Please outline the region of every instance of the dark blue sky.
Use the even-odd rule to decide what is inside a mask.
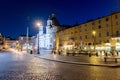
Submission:
[[[36,19],[40,19],[42,20],[44,25],[46,25],[47,18],[51,15],[52,12],[55,12],[57,16],[58,21],[59,19],[60,24],[73,25],[77,22],[80,23],[82,23],[86,21],[91,19],[95,19],[98,17],[108,15],[110,12],[115,11],[120,11],[120,0],[0,0],[0,31],[3,35],[8,36],[14,37],[16,38],[20,35],[26,34],[26,27],[29,26],[30,30],[30,35],[34,35],[37,33],[37,29],[33,24]]]

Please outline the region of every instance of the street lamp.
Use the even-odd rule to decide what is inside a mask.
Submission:
[[[36,22],[36,26],[38,27],[38,47],[37,50],[38,48],[37,54],[40,54],[39,47],[39,34],[40,30],[41,22],[37,21],[39,22]]]
[[[95,41],[96,37],[96,31],[92,31],[93,36],[94,40],[94,50],[95,52],[96,44],[96,39]]]

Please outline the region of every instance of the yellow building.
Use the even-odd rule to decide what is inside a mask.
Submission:
[[[106,51],[115,50],[120,50],[120,12],[114,12],[116,13],[111,13],[110,15],[96,19],[97,20],[92,20],[82,24],[65,29],[56,33],[56,45],[57,49],[63,48],[66,49],[78,48],[82,49],[91,50],[108,50]]]

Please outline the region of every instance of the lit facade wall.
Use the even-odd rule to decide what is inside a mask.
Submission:
[[[47,26],[45,27],[46,29],[46,33],[43,33],[43,26],[40,27],[40,31],[39,34],[40,32],[39,36],[39,40],[40,44],[39,42],[40,48],[51,49],[53,49],[55,46],[55,36],[57,29],[57,28],[53,23],[53,19],[52,21],[49,17],[47,21]]]
[[[46,45],[47,47],[45,48],[50,49],[54,48],[55,40],[55,36],[57,27],[53,25],[52,26],[52,27],[49,25],[53,23],[51,23],[52,19],[51,22],[49,19],[48,22],[46,23],[48,23],[46,27]]]
[[[1,32],[0,35],[0,45],[3,45],[3,38]]]
[[[27,38],[24,34],[23,36],[20,36],[18,40],[19,43],[18,48],[23,50],[32,49],[32,48],[35,44],[34,39],[35,41],[35,37],[33,36],[29,36],[28,39],[28,44],[27,42]]]
[[[118,13],[113,13],[108,16],[103,17],[95,20],[89,21],[85,23],[81,24],[77,26],[75,26],[71,28],[66,29],[61,31],[56,34],[59,39],[59,48],[62,47],[66,46],[66,44],[69,48],[70,45],[74,47],[83,47],[87,49],[93,49],[95,43],[96,45],[96,49],[99,50],[111,50],[111,48],[115,48],[116,50],[116,43],[113,44],[113,42],[114,42],[112,38],[115,38],[120,36],[120,12],[116,12]],[[96,31],[95,38],[92,33],[94,31]],[[57,44],[56,47],[58,46],[58,43],[55,44]],[[119,49],[118,45],[117,48],[118,49]],[[109,42],[109,46],[108,44]]]

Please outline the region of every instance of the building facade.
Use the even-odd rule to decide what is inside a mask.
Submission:
[[[1,32],[0,35],[0,45],[3,45],[3,38]]]
[[[2,34],[0,32],[0,51],[3,47],[4,40]]]
[[[28,49],[32,49],[33,46],[35,46],[35,36],[30,36],[26,37],[28,36],[23,35],[21,36],[20,36],[18,40],[19,44],[19,48],[23,49],[24,50]],[[28,42],[27,43],[27,39],[28,37]]]
[[[5,38],[4,39],[4,47],[9,48],[15,48],[16,46],[16,42],[19,40],[13,39],[12,39],[9,37]]]
[[[63,48],[68,49],[77,48],[87,50],[107,50],[105,51],[115,50],[119,51],[120,49],[120,12],[114,12],[116,13],[111,13],[110,15],[96,19],[97,20],[92,20],[76,26],[74,26],[70,28],[57,32],[56,37],[56,45],[57,49]]]
[[[56,19],[56,15],[54,13],[52,13],[52,16],[48,18],[48,20],[47,20],[47,26],[46,27],[42,26],[40,27],[40,30],[39,30],[39,44],[40,46],[39,46],[40,48],[44,48],[44,49],[53,49],[55,47],[55,40],[56,38],[55,38],[56,32],[57,32],[59,26],[59,23],[58,20]],[[37,37],[36,41],[38,43],[38,37]],[[38,35],[37,36],[38,36]]]

